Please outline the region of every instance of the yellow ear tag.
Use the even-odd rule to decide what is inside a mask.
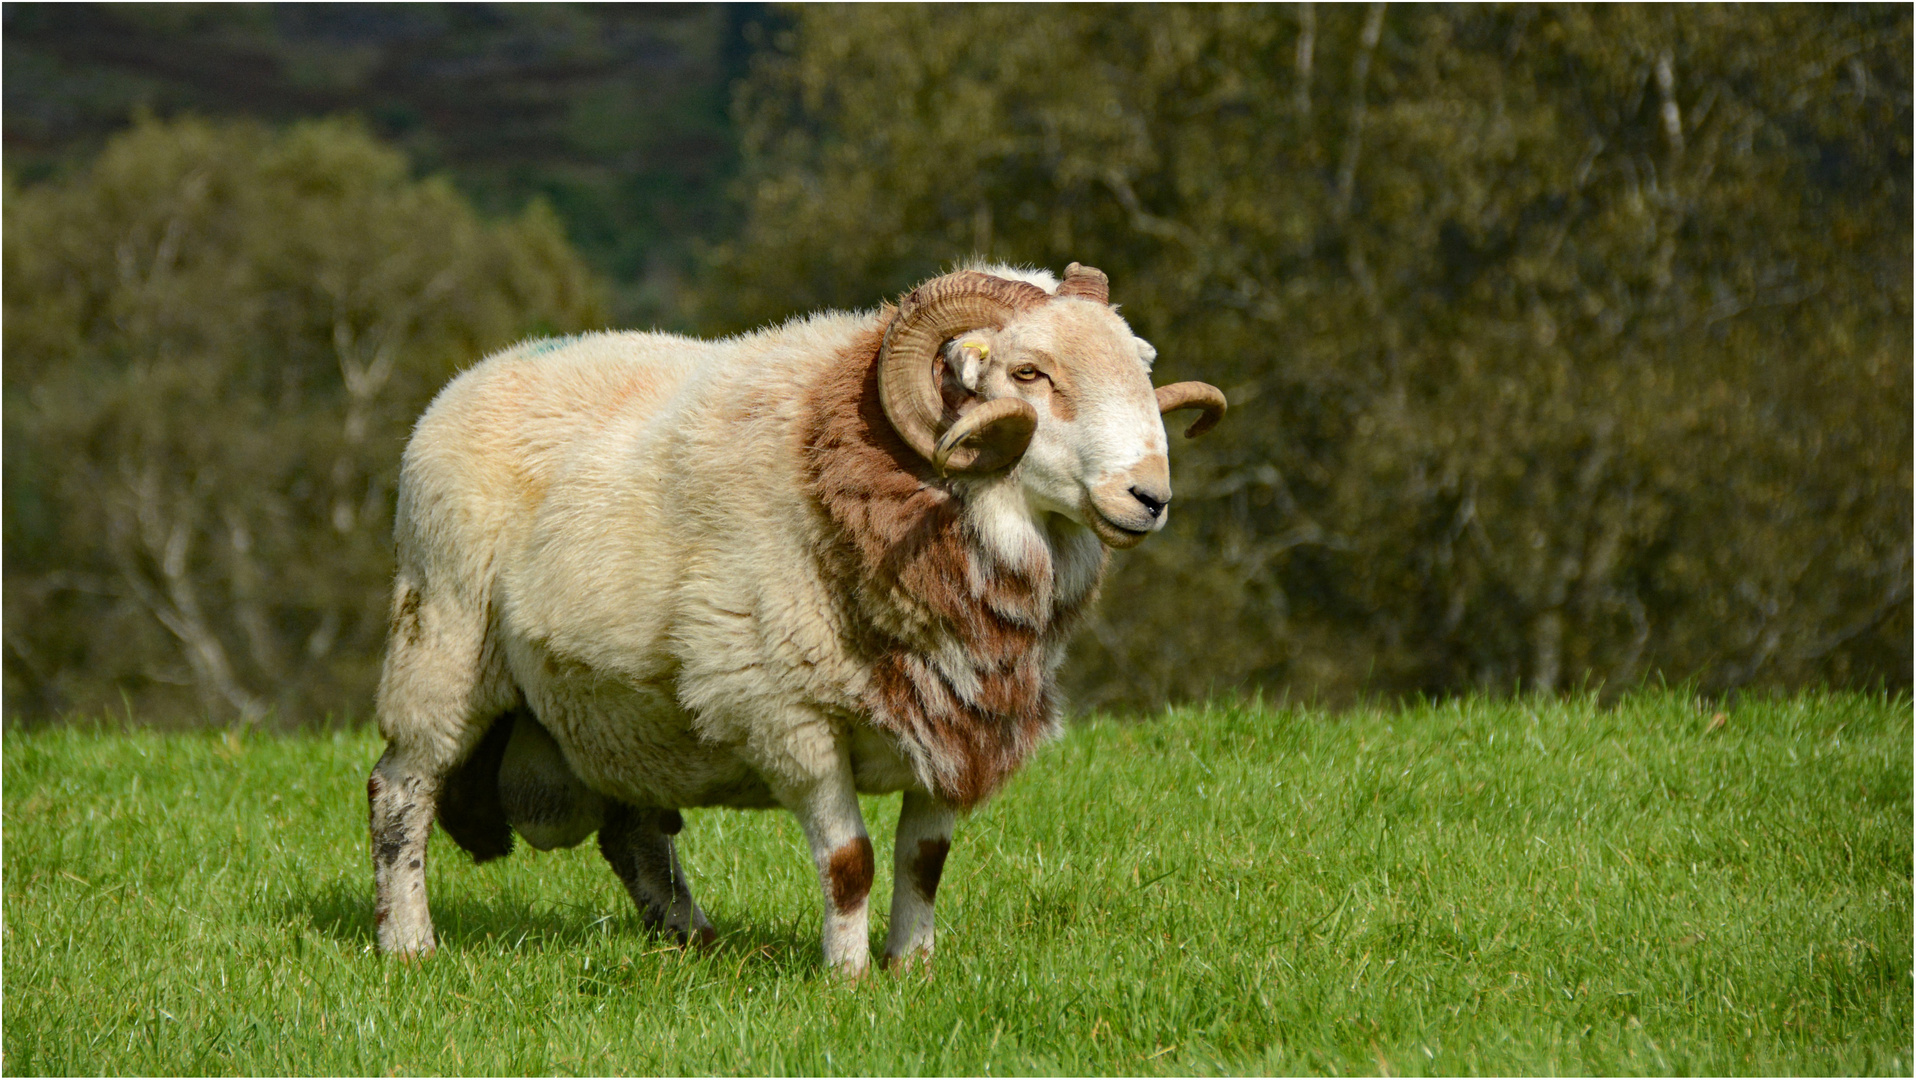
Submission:
[[[970,339],[959,344],[962,349],[976,350],[978,359],[983,360],[989,358],[989,345],[985,342],[978,339]]]

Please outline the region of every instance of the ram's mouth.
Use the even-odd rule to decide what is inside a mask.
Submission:
[[[1151,528],[1135,529],[1121,524],[1106,516],[1093,504],[1087,508],[1086,519],[1092,530],[1104,544],[1111,548],[1122,549],[1133,547],[1142,542],[1151,532]]]

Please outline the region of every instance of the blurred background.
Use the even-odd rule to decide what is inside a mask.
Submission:
[[[868,307],[974,254],[1059,269],[1073,259],[1104,268],[1128,320],[1159,348],[1158,381],[1201,378],[1227,390],[1232,415],[1217,432],[1174,453],[1178,510],[1165,534],[1122,556],[1065,672],[1074,707],[1131,710],[1234,691],[1339,703],[1370,695],[1626,689],[1652,679],[1701,687],[1911,686],[1911,9],[1907,6],[1096,6],[6,5],[4,9],[4,686],[6,715],[30,723],[112,713],[159,725],[253,721],[285,726],[368,717],[383,640],[396,463],[412,420],[454,370],[521,337],[609,326],[726,334],[822,306]]]

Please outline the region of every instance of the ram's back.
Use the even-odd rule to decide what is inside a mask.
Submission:
[[[435,619],[442,613],[468,627],[458,664],[479,664],[477,710],[523,698],[560,742],[584,781],[601,791],[625,790],[615,772],[639,773],[635,748],[604,743],[609,734],[669,742],[691,733],[711,747],[785,736],[775,728],[857,708],[864,676],[861,661],[845,652],[835,595],[814,558],[824,527],[805,485],[807,401],[820,372],[860,359],[845,352],[848,342],[869,339],[874,313],[834,313],[715,343],[657,334],[607,333],[544,348],[536,342],[490,358],[456,378],[429,407],[405,453],[396,526],[399,561],[395,611],[415,589]],[[738,796],[714,789],[678,792],[679,806]]]
[[[555,484],[615,449],[620,440],[651,429],[711,348],[706,343],[663,334],[605,333],[526,343],[486,359],[459,375],[441,391],[418,422],[402,460],[395,533],[400,574],[417,573],[434,593],[453,588],[466,601],[483,604],[514,549],[521,547]]]

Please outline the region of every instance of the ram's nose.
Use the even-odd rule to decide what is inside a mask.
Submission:
[[[1167,484],[1135,484],[1128,489],[1130,493],[1143,507],[1146,513],[1154,520],[1162,517],[1172,496]]]
[[[1149,534],[1162,528],[1168,515],[1168,504],[1172,495],[1167,469],[1150,467],[1155,462],[1147,462],[1145,467],[1131,469],[1088,491],[1086,521],[1109,547],[1122,548],[1133,546]]]

